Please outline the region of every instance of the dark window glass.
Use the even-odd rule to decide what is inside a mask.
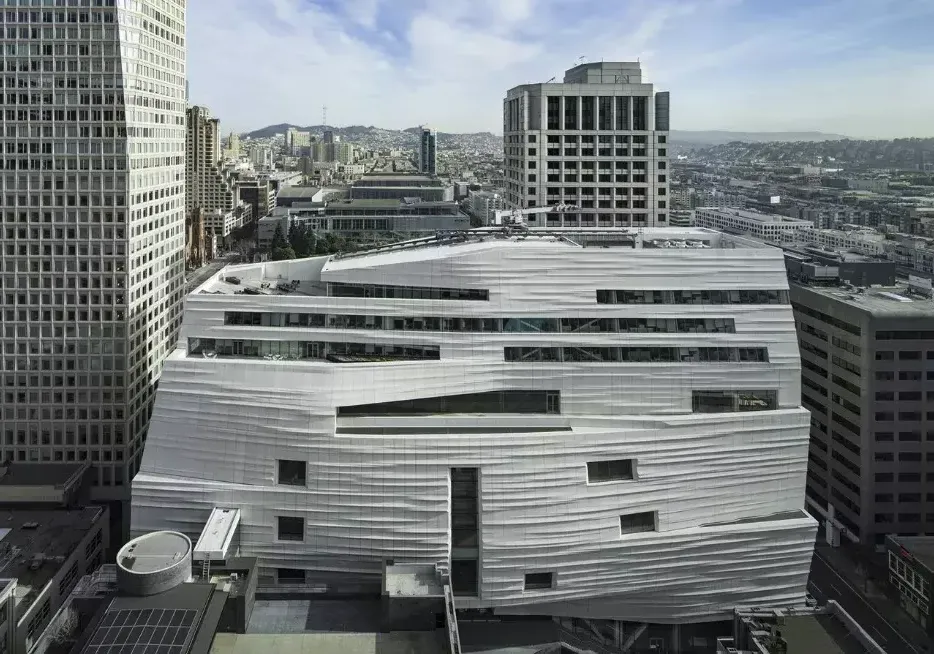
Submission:
[[[277,516],[277,532],[278,540],[287,541],[304,541],[304,519],[300,517]]]
[[[338,407],[337,416],[416,415],[471,413],[525,413],[556,414],[560,413],[560,391],[531,391],[509,390],[412,399],[399,401]]]
[[[697,413],[712,413],[775,410],[777,406],[777,391],[769,390],[725,391],[708,391],[692,391],[692,410]]]
[[[547,130],[558,130],[561,128],[560,121],[560,96],[547,96]]]
[[[452,468],[450,472],[451,494],[450,516],[451,524],[451,569],[452,589],[456,595],[476,596],[478,591],[479,529],[479,470],[475,468]]]
[[[278,482],[280,485],[301,486],[305,486],[307,482],[306,479],[306,462],[293,460],[278,460]]]
[[[613,118],[612,114],[613,104],[613,98],[610,96],[601,96],[599,99],[599,115],[598,122],[600,130],[613,130]]]
[[[588,482],[593,483],[626,480],[632,480],[634,477],[634,467],[632,459],[621,459],[617,460],[601,461],[587,463]]]
[[[524,586],[525,590],[545,590],[553,588],[554,580],[554,573],[548,572],[543,573],[529,573],[525,574],[525,581]]]
[[[595,110],[596,98],[593,96],[584,96],[581,98],[582,108],[582,130],[595,130]]]
[[[578,130],[578,108],[578,96],[564,96],[564,103],[565,110],[564,129],[566,130]]]
[[[648,130],[647,121],[648,114],[647,111],[647,98],[644,96],[633,96],[632,100],[633,106],[633,123],[632,130]]]
[[[628,514],[620,515],[620,527],[622,535],[629,534],[656,531],[656,512],[652,511],[648,512],[643,512]]]
[[[306,571],[301,569],[277,568],[277,581],[281,584],[304,584],[306,576],[305,575]]]

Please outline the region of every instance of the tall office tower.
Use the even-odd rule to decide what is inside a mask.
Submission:
[[[288,154],[297,156],[302,148],[308,148],[311,144],[311,133],[306,131],[301,131],[295,128],[288,128],[286,135],[286,149]]]
[[[112,503],[115,542],[120,542],[130,483],[140,463],[154,393],[164,358],[176,342],[184,283],[186,57],[185,53],[185,0],[138,0],[132,3],[60,3],[4,8],[3,48],[7,91],[20,90],[7,95],[0,136],[3,154],[0,246],[2,250],[2,426],[2,458],[55,463],[90,460],[95,468],[93,498]]]
[[[798,284],[790,287],[802,356],[802,402],[811,412],[811,444],[807,486],[808,504],[824,517],[830,511],[833,524],[843,529],[842,539],[855,539],[867,548],[884,544],[886,534],[914,535],[934,533],[934,445],[934,306],[929,298],[909,296],[905,287],[876,287],[858,292],[838,287]]]
[[[437,169],[436,134],[432,129],[423,126],[419,135],[418,164],[418,169],[421,173],[429,175],[436,175]]]
[[[194,534],[213,505],[242,508],[241,551],[258,557],[264,584],[379,585],[383,563],[448,564],[459,608],[495,607],[496,612],[676,623],[728,617],[734,606],[791,606],[803,601],[817,523],[803,511],[809,416],[800,405],[800,360],[781,249],[707,230],[646,229],[638,234],[615,236],[601,247],[579,247],[580,229],[561,238],[491,231],[427,239],[349,255],[239,266],[217,275],[187,300],[182,336],[163,373],[142,469],[134,484],[133,532],[171,528]]]
[[[221,169],[221,155],[218,118],[212,118],[209,110],[203,107],[194,106],[187,109],[186,185],[186,211],[191,212],[198,208],[207,211],[232,211],[238,202],[235,184],[228,173]]]
[[[563,204],[580,207],[579,211],[527,218],[531,226],[614,227],[668,225],[668,168],[669,92],[654,92],[652,84],[644,83],[639,62],[606,62],[583,64],[566,71],[563,83],[526,84],[508,90],[504,105],[505,200],[510,208],[542,207]]]

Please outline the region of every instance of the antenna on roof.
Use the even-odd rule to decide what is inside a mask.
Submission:
[[[547,84],[555,81],[556,77],[554,76],[547,81],[544,83]]]

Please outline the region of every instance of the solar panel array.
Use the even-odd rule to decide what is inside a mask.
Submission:
[[[198,610],[164,609],[117,609],[107,611],[93,636],[83,650],[84,654],[184,654],[189,646]]]

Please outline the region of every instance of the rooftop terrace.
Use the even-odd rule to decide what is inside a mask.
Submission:
[[[498,247],[541,249],[544,257],[549,249],[568,247],[601,251],[608,248],[638,249],[665,249],[673,251],[723,249],[762,249],[779,250],[759,241],[703,228],[585,229],[487,227],[463,231],[438,232],[434,235],[355,252],[287,261],[228,266],[194,290],[195,294],[298,295],[322,296],[327,294],[327,284],[322,281],[322,272],[354,267],[359,259],[370,257],[390,257],[393,262],[418,260]]]

